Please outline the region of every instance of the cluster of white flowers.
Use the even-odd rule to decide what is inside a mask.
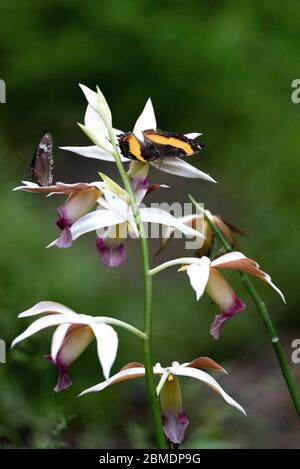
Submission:
[[[222,327],[226,321],[244,309],[246,305],[238,298],[219,269],[234,269],[249,273],[268,283],[285,299],[266,273],[260,270],[258,264],[237,251],[223,255],[213,260],[208,257],[212,242],[212,235],[207,224],[202,234],[193,226],[193,217],[178,219],[162,209],[140,206],[146,195],[154,189],[167,186],[149,184],[149,166],[168,173],[188,178],[199,178],[214,182],[211,177],[176,156],[167,156],[146,160],[142,158],[133,159],[121,153],[117,139],[125,133],[113,128],[111,112],[103,95],[99,89],[95,92],[82,85],[82,89],[88,101],[84,122],[80,127],[93,142],[93,146],[79,147],[61,147],[65,150],[90,158],[116,163],[116,156],[124,163],[129,163],[128,174],[135,201],[125,189],[107,176],[100,173],[101,180],[96,182],[68,184],[58,182],[50,186],[42,187],[26,180],[15,190],[68,196],[66,202],[57,208],[58,216],[57,225],[61,231],[60,236],[48,246],[70,247],[77,238],[88,232],[96,231],[96,247],[99,255],[107,267],[118,267],[126,259],[124,242],[127,237],[140,238],[134,209],[138,209],[141,222],[156,223],[166,226],[169,231],[162,243],[162,249],[166,245],[167,239],[176,228],[187,236],[204,238],[204,247],[197,253],[197,257],[187,257],[171,260],[149,271],[149,275],[153,275],[168,267],[180,265],[180,271],[186,272],[199,301],[205,290],[220,308],[211,327],[212,336],[218,339]],[[52,339],[51,352],[47,358],[58,370],[58,380],[55,390],[60,391],[71,386],[68,370],[72,362],[81,354],[95,337],[97,341],[98,354],[105,381],[82,392],[82,394],[100,391],[113,383],[145,375],[145,367],[139,363],[130,363],[109,379],[109,374],[117,353],[118,339],[112,325],[121,326],[142,337],[143,333],[130,325],[109,317],[79,314],[58,303],[44,301],[21,313],[19,317],[41,316],[13,341],[14,345],[41,330],[52,326],[56,328]],[[222,367],[206,357],[202,357],[181,365],[176,362],[165,368],[158,364],[153,367],[153,374],[161,376],[157,389],[160,399],[164,430],[169,441],[178,444],[183,441],[188,422],[186,414],[182,408],[181,395],[178,377],[183,376],[192,377],[205,383],[222,396],[227,403],[244,412],[241,406],[229,396],[205,370],[224,371]],[[149,98],[131,133],[139,144],[143,144],[144,132],[158,129],[151,100]],[[215,221],[234,246],[233,227],[216,216]],[[196,139],[200,133],[185,134],[186,139]]]

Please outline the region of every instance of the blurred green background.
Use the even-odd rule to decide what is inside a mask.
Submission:
[[[288,304],[284,306],[277,295],[267,286],[255,282],[267,303],[284,344],[292,370],[299,378],[300,366],[291,364],[291,341],[300,336],[298,287],[300,270],[297,253],[299,231],[300,107],[291,102],[291,81],[299,76],[299,5],[293,1],[284,2],[188,1],[111,0],[83,2],[54,1],[48,2],[11,0],[0,5],[0,77],[7,83],[7,104],[0,104],[1,210],[0,288],[1,292],[0,335],[8,343],[30,323],[17,318],[18,313],[43,299],[59,301],[82,313],[112,315],[142,327],[143,288],[137,242],[127,242],[127,262],[119,269],[107,270],[96,256],[94,234],[84,237],[68,250],[44,249],[57,235],[55,224],[57,200],[31,194],[10,192],[23,179],[28,179],[28,169],[34,148],[43,134],[50,130],[55,139],[55,180],[70,182],[95,180],[99,170],[118,178],[114,166],[77,156],[57,149],[62,145],[86,145],[88,141],[75,123],[83,121],[86,103],[77,83],[101,87],[111,106],[115,127],[130,130],[147,98],[152,97],[160,128],[179,132],[201,131],[207,148],[190,162],[218,179],[218,185],[151,172],[151,181],[170,184],[172,189],[162,195],[169,201],[186,201],[189,192],[214,212],[220,213],[245,230],[249,235],[241,241],[241,250],[259,262],[286,294]],[[185,379],[182,383],[184,406],[191,419],[185,447],[294,447],[299,447],[299,425],[280,375],[260,317],[236,277],[232,276],[235,289],[248,304],[247,310],[227,324],[219,341],[214,341],[209,334],[209,326],[217,309],[207,298],[197,303],[186,278],[169,269],[154,281],[154,359],[166,365],[175,360],[186,362],[200,355],[208,355],[222,363],[231,374],[218,380],[246,409],[248,417],[244,417],[203,386]],[[72,367],[70,374],[74,384],[67,392],[56,395],[53,391],[56,376],[42,356],[49,351],[51,332],[46,331],[21,344],[7,356],[7,363],[0,365],[0,440],[3,447],[145,447],[151,437],[144,382],[140,381],[123,383],[100,394],[76,398],[80,391],[102,380],[94,342]],[[143,361],[141,343],[133,336],[119,330],[120,346],[113,373],[129,361]],[[184,242],[177,239],[159,259],[152,258],[153,263],[184,254]],[[154,240],[150,250],[154,252],[158,245]],[[151,200],[160,200],[161,193]]]

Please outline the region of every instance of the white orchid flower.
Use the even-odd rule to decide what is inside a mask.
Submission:
[[[191,362],[182,364],[174,361],[170,367],[163,368],[158,362],[153,368],[153,373],[161,377],[157,387],[157,394],[160,398],[161,409],[164,432],[169,441],[175,444],[180,444],[184,439],[185,432],[189,422],[186,414],[182,407],[182,403],[180,387],[178,377],[190,377],[199,380],[207,385],[221,396],[230,405],[236,408],[245,414],[244,409],[222,389],[215,379],[203,370],[220,371],[226,373],[224,369],[210,358],[204,357],[199,357]],[[80,396],[88,393],[101,391],[110,386],[119,382],[145,376],[145,367],[140,363],[134,362],[126,365],[116,374],[107,380],[83,391]]]
[[[89,232],[96,231],[97,235],[96,246],[99,254],[105,264],[110,267],[114,267],[118,266],[123,262],[125,255],[123,240],[129,236],[136,238],[140,237],[136,224],[130,198],[127,192],[115,182],[105,175],[100,173],[104,184],[101,188],[101,195],[97,201],[98,209],[85,215],[70,226],[70,234],[72,241]],[[147,223],[155,223],[173,227],[180,231],[187,236],[204,238],[202,234],[179,221],[173,216],[164,210],[157,208],[140,207],[139,210],[142,222]],[[62,248],[59,237],[48,246],[50,247],[55,245]],[[148,189],[137,189],[145,195]],[[154,188],[160,187],[159,185]]]
[[[80,85],[89,104],[85,116],[85,126],[79,125],[83,130],[96,145],[83,147],[69,146],[60,148],[85,157],[98,159],[104,161],[115,162],[113,155],[113,148],[111,143],[107,126],[107,118],[103,118],[103,113],[99,112],[99,101],[97,93],[91,90],[84,85]],[[149,165],[167,173],[189,178],[200,178],[212,182],[216,182],[212,177],[187,163],[187,162],[177,157],[164,157],[164,158],[142,163],[147,169]],[[156,119],[151,99],[149,98],[141,114],[134,125],[133,132],[140,141],[144,141],[143,131],[151,129],[157,129]],[[192,140],[202,134],[193,132],[184,135]],[[121,160],[125,162],[129,162],[133,165],[133,161],[121,154]],[[124,132],[113,128],[112,131],[116,137]]]
[[[240,252],[235,251],[223,255],[212,261],[208,257],[204,256],[200,258],[182,258],[169,261],[151,270],[150,274],[154,274],[168,267],[180,264],[184,265],[178,270],[187,272],[192,288],[196,291],[197,301],[201,298],[205,290],[208,294],[216,303],[219,307],[221,312],[215,318],[210,330],[213,337],[218,340],[224,323],[241,311],[245,309],[246,305],[240,300],[224,277],[219,271],[219,269],[231,269],[245,272],[252,275],[269,284],[280,296],[285,303],[285,299],[283,293],[272,283],[271,278],[268,274],[259,269],[259,265],[255,261],[248,258]]]
[[[63,195],[67,196],[66,202],[57,208],[59,217],[56,223],[62,234],[50,246],[55,244],[58,248],[67,248],[71,246],[74,240],[72,226],[85,215],[95,206],[101,214],[105,224],[100,226],[97,230],[96,246],[98,254],[105,264],[110,267],[117,267],[125,260],[125,249],[123,241],[128,235],[128,227],[131,235],[137,237],[138,233],[131,208],[127,209],[130,199],[127,193],[116,183],[101,172],[102,181],[90,183],[78,183],[70,184],[59,182],[50,186],[42,187],[35,183],[28,181],[22,181],[23,185],[16,187],[13,191],[22,191],[36,193],[44,193],[48,195]],[[130,178],[138,203],[141,203],[146,194],[160,188],[165,188],[169,186],[156,184],[149,186],[145,169],[135,165],[132,169]],[[120,223],[116,224],[117,219],[114,214],[118,216]],[[108,222],[104,216],[110,217]],[[88,222],[89,217],[82,222]]]
[[[58,372],[58,381],[54,389],[56,392],[67,389],[72,383],[68,375],[68,370],[70,366],[88,346],[95,336],[96,337],[98,356],[105,378],[109,378],[110,370],[115,360],[118,346],[118,339],[117,334],[110,324],[118,325],[125,328],[138,335],[142,335],[142,333],[128,324],[113,318],[105,317],[95,317],[83,314],[79,314],[64,305],[50,301],[42,301],[31,308],[19,314],[20,318],[43,315],[29,326],[24,332],[14,339],[12,347],[36,333],[49,327],[57,327],[52,338],[51,353],[46,356],[49,362],[57,368]]]
[[[88,212],[95,206],[98,199],[101,195],[102,182],[84,183],[78,183],[70,184],[59,182],[53,185],[42,187],[35,183],[27,181],[22,181],[24,184],[13,189],[15,191],[22,191],[36,193],[45,193],[49,195],[66,195],[67,199],[65,203],[57,208],[57,212],[59,217],[56,223],[62,232],[60,236],[57,240],[57,247],[70,247],[72,244],[72,238],[70,228],[75,222]]]

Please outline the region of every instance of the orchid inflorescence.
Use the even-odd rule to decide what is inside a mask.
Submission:
[[[179,272],[186,272],[199,301],[205,290],[221,310],[211,326],[211,335],[217,340],[224,324],[239,312],[245,309],[246,305],[235,293],[220,270],[233,269],[246,272],[271,285],[284,300],[283,294],[272,282],[270,276],[261,270],[256,262],[239,252],[235,236],[240,230],[219,216],[211,215],[212,219],[234,248],[235,252],[213,256],[214,233],[205,219],[201,231],[194,223],[200,214],[178,218],[161,209],[141,205],[152,190],[168,188],[166,185],[149,184],[149,168],[153,167],[164,172],[187,178],[198,178],[215,183],[211,177],[178,157],[166,156],[146,161],[142,158],[129,159],[121,151],[118,141],[123,132],[113,128],[111,112],[103,95],[99,89],[95,92],[82,85],[82,89],[88,102],[83,125],[79,125],[94,144],[90,146],[61,148],[83,156],[99,160],[129,165],[126,177],[130,184],[131,190],[124,188],[103,173],[99,173],[101,179],[92,183],[80,182],[71,184],[60,182],[42,187],[35,183],[26,181],[14,190],[66,197],[66,201],[57,208],[58,218],[56,223],[61,232],[57,239],[50,243],[48,247],[69,248],[78,237],[90,232],[96,232],[96,249],[106,267],[118,267],[125,261],[125,241],[128,236],[138,240],[141,236],[140,222],[161,224],[165,229],[159,251],[164,250],[173,232],[177,229],[186,236],[203,239],[202,247],[196,251],[194,257],[184,257],[168,261],[146,272],[146,276],[151,277],[168,267],[179,266]],[[147,341],[147,331],[142,331],[113,317],[79,314],[64,305],[50,301],[43,301],[20,314],[19,317],[39,316],[28,328],[13,341],[13,346],[39,331],[52,326],[56,328],[53,335],[50,354],[46,358],[58,371],[58,380],[54,390],[59,391],[66,389],[72,384],[68,374],[69,367],[96,337],[98,354],[105,381],[82,392],[81,395],[102,390],[115,383],[134,378],[143,377],[148,373],[160,377],[156,391],[159,397],[163,428],[166,438],[171,444],[178,445],[183,441],[188,423],[188,418],[182,406],[179,378],[186,376],[199,380],[221,395],[226,402],[245,413],[242,407],[224,391],[214,378],[207,371],[226,372],[223,368],[210,358],[202,357],[181,365],[175,361],[168,368],[157,364],[151,369],[144,364],[134,362],[123,367],[121,371],[109,378],[110,372],[116,357],[118,345],[118,336],[113,326],[122,327]],[[145,130],[157,129],[156,119],[150,98],[135,124],[132,132],[137,142],[143,142]],[[201,133],[186,134],[187,139],[196,139]]]

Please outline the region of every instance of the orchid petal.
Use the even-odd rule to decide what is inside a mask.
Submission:
[[[136,177],[137,178],[141,180],[145,180],[147,178],[149,170],[149,166],[148,163],[146,163],[136,160],[132,160],[130,163],[129,168],[127,173],[128,175],[131,179]]]
[[[12,190],[20,190],[28,192],[37,193],[45,193],[49,196],[53,194],[58,195],[72,195],[84,190],[93,188],[96,189],[101,190],[101,184],[103,187],[103,183],[99,182],[99,181],[91,183],[85,183],[81,182],[77,183],[70,183],[72,184],[66,183],[58,182],[54,185],[50,186],[40,186],[34,183],[27,183],[27,181],[22,181],[24,185],[22,186],[18,186]]]
[[[148,177],[149,169],[149,164],[138,161],[133,160],[130,164],[129,169],[127,173],[130,178],[130,182],[136,198],[137,203],[140,204],[144,197],[148,189],[149,185]]]
[[[71,247],[73,242],[72,238],[72,234],[69,225],[65,224],[67,225],[63,228],[62,229],[61,235],[59,237],[56,242],[56,246],[63,249]],[[61,227],[62,222],[61,218],[57,223],[57,225]]]
[[[66,323],[59,325],[55,331],[52,338],[51,349],[51,358],[54,363],[56,362],[57,353],[58,354],[63,343],[67,333],[71,325],[70,323]]]
[[[80,191],[72,196],[61,206],[57,210],[62,220],[70,226],[81,217],[87,213],[96,203],[97,200],[101,194],[101,191],[95,188],[90,188]]]
[[[22,333],[14,339],[11,346],[12,348],[18,343],[23,340],[44,329],[49,327],[58,325],[66,322],[68,319],[65,315],[57,314],[52,314],[38,319],[33,323]]]
[[[97,106],[97,102],[98,98],[97,93],[86,86],[87,85],[80,84],[79,85],[85,96],[90,106],[95,110],[96,110]]]
[[[90,324],[93,331],[97,341],[97,348],[99,360],[101,364],[103,370],[103,374],[106,379],[109,379],[110,370],[115,360],[117,352],[118,346],[118,338],[117,334],[114,329],[110,326],[106,324]]]
[[[105,185],[105,188],[114,194],[119,197],[128,197],[128,193],[118,184],[113,180],[103,173],[102,172],[98,172],[101,177]]]
[[[226,322],[238,313],[244,310],[246,306],[237,296],[234,292],[229,284],[222,274],[218,271],[213,268],[210,270],[210,274],[206,289],[207,294],[214,300],[221,310],[221,314],[216,315],[215,319],[210,329],[211,333],[215,339],[219,338],[221,330],[225,322]]]
[[[189,421],[185,412],[182,408],[178,412],[167,412],[169,413],[162,412],[162,416],[163,426],[164,432],[168,440],[177,445],[182,443],[184,441],[185,435],[186,430],[189,424]]]
[[[222,268],[235,268],[233,264],[233,267],[231,267],[231,264],[244,259],[248,259],[245,255],[240,252],[234,251],[235,252],[230,252],[220,256],[212,261],[212,267]]]
[[[230,252],[214,260],[211,265],[219,269],[234,269],[245,272],[256,277],[265,282],[269,284],[280,296],[285,303],[286,301],[284,295],[278,287],[272,283],[271,277],[265,272],[259,269],[259,264],[253,260],[248,258],[240,252]]]
[[[105,200],[101,199],[101,204],[106,208],[115,212],[123,217],[123,220],[126,220],[130,218],[132,214],[132,211],[127,199],[129,198],[128,194],[124,190],[124,199],[119,197],[114,194],[116,193],[109,191],[111,190],[104,190],[103,192],[105,196]],[[120,190],[122,190],[121,187]]]
[[[195,290],[197,299],[198,301],[203,294],[205,289],[209,278],[210,268],[210,259],[205,256],[201,258],[199,263],[191,264],[187,267],[187,273],[189,277],[192,288]]]
[[[141,208],[140,211],[141,218],[143,222],[156,223],[173,227],[179,230],[187,236],[203,238],[203,234],[187,226],[179,221],[173,216],[167,212],[161,209],[157,208]]]
[[[95,145],[99,146],[101,149],[108,153],[113,154],[114,150],[114,149],[110,141],[102,134],[101,133],[99,129],[96,129],[88,127],[79,123],[78,124],[81,129]]]
[[[80,393],[79,396],[92,392],[97,392],[101,391],[109,386],[123,381],[145,376],[145,368],[141,367],[133,367],[135,368],[131,368],[123,370],[117,373],[110,378],[103,382],[89,388]]]
[[[244,409],[233,399],[227,394],[217,382],[217,381],[204,371],[193,368],[185,367],[179,367],[175,375],[191,377],[201,381],[210,386],[214,390],[221,395],[226,402],[232,406],[236,407],[239,410],[246,415]]]
[[[124,261],[126,256],[125,247],[123,242],[116,243],[116,242],[112,243],[108,242],[111,240],[97,236],[96,241],[96,245],[97,251],[101,259],[106,266],[112,268],[119,267]]]
[[[159,189],[169,189],[170,187],[169,185],[161,184],[153,184],[149,185],[147,190],[146,193],[147,196]]]
[[[72,238],[74,240],[86,233],[102,228],[113,225],[121,223],[124,221],[124,218],[120,215],[114,212],[107,210],[97,210],[87,214],[74,223],[71,228]],[[56,245],[57,240],[54,240],[48,247]]]
[[[180,366],[184,366],[205,370],[209,370],[221,372],[227,374],[228,374],[226,370],[213,360],[211,358],[207,357],[199,357],[190,362],[182,365]]]
[[[196,168],[191,165],[183,160],[179,158],[169,157],[164,158],[148,162],[155,168],[170,174],[190,178],[200,178],[206,180],[210,182],[216,182],[212,177]]]
[[[245,303],[244,303],[234,294],[233,298],[233,302],[231,307],[225,311],[225,310],[221,311],[221,313],[215,316],[215,318],[210,328],[210,332],[214,339],[219,339],[221,331],[221,330],[226,322],[238,313],[244,310],[246,307]]]
[[[18,317],[21,318],[33,316],[44,313],[51,314],[76,315],[78,314],[71,309],[59,303],[50,301],[43,301],[38,303],[31,308],[19,314]]]
[[[106,127],[103,121],[97,112],[89,105],[88,104],[86,111],[84,121],[86,127],[92,128],[99,131],[106,137],[108,136],[108,132]]]
[[[156,256],[162,252],[165,249],[169,242],[175,230],[175,228],[168,227],[163,233],[161,238],[160,240],[160,244],[159,248],[156,252],[155,254]],[[178,220],[188,226],[195,228],[194,224],[195,225],[198,226],[198,220],[202,220],[200,221],[203,222],[203,215],[201,214],[191,214],[186,216],[177,218]],[[150,186],[149,190],[152,187]],[[149,191],[148,189],[147,196]],[[164,186],[160,186],[158,187],[162,187]]]
[[[144,140],[143,132],[144,130],[155,129],[157,128],[156,119],[151,99],[150,97],[147,101],[145,106],[141,114],[137,120],[133,130],[133,132],[136,136],[136,137],[142,141]]]
[[[190,133],[185,134],[186,137],[192,139],[194,139],[202,135],[202,133],[194,132]]]
[[[65,337],[64,341],[59,351],[59,354],[57,358],[58,365],[62,365],[65,367],[69,367],[83,352],[88,346],[94,338],[94,334],[91,325],[79,325],[77,324]]]
[[[139,238],[139,232],[135,220],[132,209],[128,202],[120,198],[115,196],[115,194],[107,190],[104,190],[105,199],[101,199],[101,205],[121,217],[122,217],[122,221],[127,221],[129,225],[129,231],[135,238]],[[130,196],[125,192],[127,198]]]
[[[21,181],[23,185],[22,186],[18,186],[12,189],[14,191],[28,191],[32,190],[35,191],[35,190],[40,188],[41,187],[37,184],[30,181]]]
[[[75,153],[81,156],[92,158],[108,162],[112,162],[115,163],[115,159],[114,158],[111,154],[107,152],[95,145],[91,146],[83,146],[79,147],[73,146],[66,146],[60,147],[60,149]],[[129,161],[126,157],[120,156],[120,157],[123,162],[127,162]]]
[[[58,378],[56,386],[55,385],[54,390],[56,393],[67,390],[72,384],[72,382],[70,378],[69,377],[68,372],[64,367],[60,369],[61,368],[57,367],[58,371]]]
[[[157,396],[159,396],[161,391],[167,380],[169,378],[170,372],[168,369],[165,369],[156,388],[156,392]]]
[[[229,283],[219,271],[211,268],[209,278],[206,286],[206,290],[208,294],[216,303],[220,307],[221,311],[225,311],[231,308],[234,303],[235,294]]]
[[[96,87],[97,91],[97,105],[95,110],[96,110],[102,119],[106,126],[106,127],[111,129],[112,125],[112,117],[110,109],[107,103],[106,99],[103,94],[99,87],[98,86]]]

